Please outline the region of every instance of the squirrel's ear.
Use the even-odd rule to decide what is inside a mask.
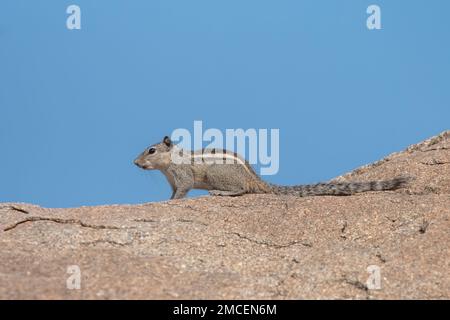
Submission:
[[[171,147],[172,146],[172,142],[170,138],[167,136],[166,135],[163,139],[163,143],[168,147]]]

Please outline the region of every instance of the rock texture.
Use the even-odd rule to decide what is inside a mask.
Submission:
[[[204,197],[138,205],[117,205],[63,209],[49,209],[27,204],[0,203],[0,299],[7,299],[233,299],[398,299],[450,299],[450,130],[440,135],[343,176],[336,180],[364,180],[388,178],[401,174],[409,174],[416,177],[410,188],[393,192],[375,192],[346,197],[310,197],[302,198],[267,195],[249,195],[235,198],[219,197]],[[77,265],[81,273],[81,289],[67,289],[68,266]],[[380,268],[381,290],[367,287],[368,269],[372,264]]]

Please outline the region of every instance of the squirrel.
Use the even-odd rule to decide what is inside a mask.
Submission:
[[[134,160],[134,164],[145,170],[160,170],[166,177],[172,188],[172,194],[171,199],[183,199],[191,189],[199,189],[208,190],[210,195],[217,196],[239,196],[245,194],[256,194],[261,193],[282,195],[307,196],[319,196],[324,195],[345,196],[368,191],[374,191],[395,190],[406,186],[412,178],[401,176],[388,180],[361,182],[332,182],[303,185],[286,186],[273,184],[263,181],[256,173],[248,162],[236,153],[220,149],[203,149],[196,151],[186,151],[176,146],[167,135],[162,141],[147,148]],[[173,156],[182,153],[184,157],[177,158]]]

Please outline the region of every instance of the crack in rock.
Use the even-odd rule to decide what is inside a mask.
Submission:
[[[443,147],[434,148],[430,148],[421,150],[417,150],[417,151],[424,152],[436,151],[445,150],[450,150],[450,148],[448,147],[443,146]]]
[[[92,245],[96,246],[94,245],[101,243],[105,243],[113,245],[122,246],[128,246],[133,244],[133,241],[127,242],[118,242],[113,240],[103,239],[98,239],[93,241],[87,242],[81,242],[81,245],[87,245],[85,246]]]
[[[432,159],[432,160],[425,162],[420,162],[420,164],[425,165],[431,166],[438,165],[450,164],[450,162],[437,160],[436,159]]]
[[[26,210],[22,208],[12,205],[8,205],[6,206],[0,206],[0,209],[7,209],[20,212],[25,214],[29,214],[29,211]]]
[[[181,218],[183,219],[178,219],[176,220],[177,222],[188,223],[198,224],[203,226],[207,226],[209,225],[203,222],[198,221],[189,219],[185,219]]]
[[[134,222],[138,222],[151,223],[155,223],[159,222],[157,220],[149,219],[133,219]]]
[[[98,225],[89,224],[77,219],[69,219],[51,218],[35,216],[36,217],[30,217],[23,220],[17,222],[5,228],[4,231],[9,231],[15,228],[20,225],[28,222],[43,221],[47,221],[64,224],[76,224],[82,227],[90,228],[95,229],[122,229],[122,228],[114,226]]]
[[[367,286],[367,285],[358,280],[353,280],[345,277],[341,280],[345,283],[351,285],[360,290],[364,290],[367,294],[369,290]]]
[[[386,259],[381,253],[377,253],[376,256],[382,263],[386,263],[387,260]]]
[[[307,247],[312,247],[312,244],[310,243],[298,241],[292,241],[288,243],[284,244],[270,243],[272,242],[258,240],[250,238],[237,232],[229,232],[226,234],[229,234],[237,236],[240,238],[256,244],[265,246],[277,249],[286,248],[296,245],[301,245]]]
[[[423,221],[419,229],[419,232],[422,234],[426,233],[427,230],[430,224],[430,222],[426,220],[423,220]]]
[[[347,221],[344,221],[343,225],[340,230],[341,234],[340,235],[341,238],[345,240],[347,239],[347,236],[345,235],[347,227],[348,227],[348,225]]]

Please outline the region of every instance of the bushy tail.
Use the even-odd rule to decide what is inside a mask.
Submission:
[[[271,185],[272,193],[283,195],[310,196],[329,195],[342,196],[351,195],[362,192],[371,191],[376,191],[395,190],[406,186],[412,179],[411,177],[398,177],[390,180],[386,180],[362,182],[340,182],[320,183],[309,185],[282,186],[276,185]]]

